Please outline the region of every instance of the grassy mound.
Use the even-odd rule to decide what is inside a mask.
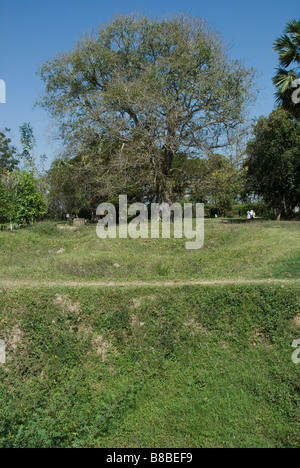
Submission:
[[[13,232],[0,232],[1,267],[0,277],[7,279],[52,280],[106,281],[186,280],[199,279],[209,280],[224,279],[260,279],[277,278],[281,279],[300,278],[299,262],[300,258],[300,224],[296,222],[265,222],[242,225],[225,225],[218,221],[207,220],[205,224],[205,246],[201,250],[189,251],[185,249],[185,239],[114,239],[100,240],[96,235],[96,226],[91,226],[73,230],[59,229],[55,224],[43,223],[30,228]]]
[[[7,344],[7,363],[0,366],[0,447],[249,447],[299,447],[299,385],[300,369],[292,361],[292,340],[300,338],[299,286],[260,286],[189,287],[169,289],[118,290],[82,288],[78,289],[50,289],[7,291],[0,292],[0,336]]]

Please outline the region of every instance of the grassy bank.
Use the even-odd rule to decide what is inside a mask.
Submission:
[[[299,367],[292,363],[292,340],[300,338],[299,303],[299,285],[260,286],[189,287],[170,289],[135,289],[45,288],[36,290],[0,291],[0,336],[7,344],[7,364],[0,367],[0,447],[299,447]]]
[[[76,230],[58,229],[55,224],[47,223],[34,226],[29,229],[11,232],[0,232],[1,269],[0,279],[23,279],[47,281],[53,280],[106,281],[114,280],[143,281],[155,280],[230,279],[260,279],[275,278],[284,279],[295,278],[300,279],[300,224],[296,222],[264,222],[242,225],[225,225],[220,222],[205,221],[205,246],[201,250],[189,251],[185,249],[185,239],[155,239],[143,240],[125,239],[101,240],[97,238],[95,225]]]

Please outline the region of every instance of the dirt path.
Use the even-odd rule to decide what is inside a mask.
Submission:
[[[62,287],[79,288],[77,287],[108,288],[140,288],[144,287],[159,288],[194,286],[205,286],[228,285],[236,285],[267,284],[271,285],[276,284],[300,284],[300,279],[260,279],[246,280],[234,279],[212,280],[197,280],[151,281],[133,281],[123,282],[119,281],[103,282],[94,281],[90,282],[68,281],[40,281],[0,279],[0,288],[6,288],[10,289],[19,288],[28,288],[51,287],[55,288]]]

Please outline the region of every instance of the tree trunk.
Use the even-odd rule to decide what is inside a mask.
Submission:
[[[173,151],[169,148],[165,147],[161,166],[159,173],[157,187],[157,200],[159,204],[164,203],[173,204],[173,189],[172,185],[171,172],[174,156]]]

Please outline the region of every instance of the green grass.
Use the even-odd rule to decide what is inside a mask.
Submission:
[[[112,291],[108,289],[41,289],[34,291],[2,291],[0,297],[1,319],[1,336],[7,343],[7,365],[0,368],[0,447],[187,447],[299,447],[299,368],[291,360],[293,339],[299,338],[299,286],[276,286],[248,287],[189,287],[156,291],[149,289]]]
[[[205,246],[201,250],[189,251],[185,249],[185,239],[150,240],[116,239],[99,240],[96,234],[95,225],[73,231],[61,231],[53,224],[49,223],[38,225],[26,230],[0,233],[1,270],[0,278],[7,279],[53,280],[100,281],[136,280],[143,281],[155,280],[230,279],[265,279],[269,278],[286,279],[293,278],[300,279],[299,259],[300,251],[300,224],[296,222],[264,222],[242,225],[227,225],[213,221],[206,221],[205,230]]]
[[[124,447],[128,448],[259,447],[299,447],[300,367],[292,362],[292,341],[300,338],[300,242],[300,224],[295,222],[266,222],[224,225],[219,221],[206,221],[205,247],[198,251],[186,251],[185,240],[99,240],[94,226],[71,230],[61,230],[53,223],[42,223],[25,230],[0,233],[0,339],[7,343],[7,363],[0,366],[0,447]],[[92,281],[111,282],[193,280],[234,280],[232,285],[156,287],[98,287],[87,284]],[[295,280],[284,283],[238,284],[238,280],[272,279]],[[40,287],[22,287],[22,281],[41,283]],[[83,283],[80,287],[64,287],[63,281]]]

